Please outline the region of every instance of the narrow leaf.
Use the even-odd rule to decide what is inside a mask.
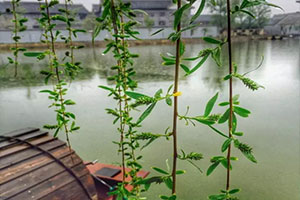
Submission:
[[[151,112],[155,106],[156,105],[156,101],[155,103],[152,103],[144,112],[139,118],[136,123],[136,124],[140,124]]]
[[[168,175],[170,174],[162,169],[156,167],[152,167],[152,169],[162,174]]]
[[[193,17],[191,19],[190,24],[191,24],[199,17],[203,10],[205,5],[206,0],[202,0],[200,5],[197,11]]]
[[[215,39],[211,37],[203,37],[203,40],[209,43],[214,44],[222,44],[223,42],[219,40]]]
[[[160,29],[155,32],[150,35],[153,36],[163,31],[165,29],[163,28]]]
[[[146,97],[151,98],[148,96],[140,93],[129,91],[124,92],[127,93],[125,94],[132,98],[137,100],[138,99],[142,97]]]
[[[209,54],[205,55],[195,67],[190,70],[189,74],[191,74],[197,70],[202,66],[209,56]]]
[[[24,56],[31,57],[37,57],[43,54],[43,52],[26,52],[25,51]]]
[[[230,113],[230,109],[228,108],[226,111],[221,117],[218,122],[219,123],[221,124],[226,122],[229,118]]]
[[[208,169],[206,175],[209,176],[216,168],[219,164],[221,162],[216,162],[212,164]]]
[[[206,106],[204,115],[205,117],[209,116],[209,115],[211,112],[213,108],[218,97],[218,93],[216,93],[208,102]]]
[[[222,146],[221,151],[224,152],[225,152],[231,143],[232,139],[229,139],[225,140],[225,141]]]

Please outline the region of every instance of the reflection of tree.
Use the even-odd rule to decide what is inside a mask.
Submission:
[[[174,54],[173,49],[168,45],[163,46],[145,46],[131,47],[131,52],[134,53],[140,52],[140,58],[136,60],[133,66],[137,73],[137,77],[139,81],[143,82],[164,81],[168,81],[172,80],[174,69],[172,66],[162,66],[161,61],[160,52],[169,52]],[[44,85],[44,79],[40,73],[45,65],[42,61],[35,63],[35,59],[31,60],[26,57],[26,62],[21,62],[20,69],[20,78],[15,80],[10,80],[12,72],[10,67],[0,67],[0,87],[7,87],[33,85]],[[83,71],[78,75],[78,80],[88,80],[93,78],[96,73],[101,79],[105,79],[113,72],[110,68],[112,60],[112,55],[110,54],[103,56],[99,53],[98,52],[97,60],[93,60],[92,48],[86,48],[75,54],[75,56],[82,62]],[[235,42],[233,48],[234,61],[238,64],[239,70],[242,73],[249,71],[255,68],[260,61],[260,55],[265,55],[266,43],[269,41],[250,41]],[[220,90],[225,87],[224,82],[222,79],[228,72],[224,67],[217,67],[215,63],[209,58],[209,62],[203,66],[201,73],[197,73],[194,75],[204,82],[205,86],[210,89]],[[210,46],[205,46],[197,44],[187,45],[187,52],[191,52],[186,56],[195,56],[199,50]],[[222,54],[222,60],[223,66],[225,66],[228,62],[226,55],[227,48],[224,48]],[[64,56],[64,50],[59,48],[58,53],[60,59]],[[3,52],[0,57],[6,58],[7,55]],[[183,72],[181,78],[182,80],[186,79]],[[104,49],[98,49],[100,53]],[[189,80],[190,76],[186,78]]]

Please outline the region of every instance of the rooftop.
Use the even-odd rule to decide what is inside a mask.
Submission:
[[[268,24],[269,25],[300,25],[300,12],[296,12],[294,13],[290,13],[274,15],[270,20]]]
[[[44,3],[36,2],[20,2],[20,7],[24,9],[26,13],[35,14],[35,13],[39,13],[40,5]],[[72,10],[75,11],[80,14],[87,14],[89,13],[87,9],[81,4],[73,4],[69,6],[71,11]],[[0,13],[6,13],[7,11],[7,9],[11,9],[11,2],[9,1],[3,1],[5,2],[0,2]],[[50,9],[50,12],[54,14],[58,14],[59,13],[58,9],[60,8],[64,8],[65,5],[63,4],[59,4]]]
[[[169,8],[172,4],[172,0],[124,0],[124,2],[131,2],[132,9],[152,10],[165,10]]]

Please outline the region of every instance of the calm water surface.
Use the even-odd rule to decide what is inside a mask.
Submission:
[[[232,181],[232,188],[242,188],[240,195],[241,200],[295,200],[300,199],[300,129],[299,125],[300,119],[300,85],[300,40],[290,40],[281,41],[249,41],[234,44],[234,59],[239,66],[239,72],[243,73],[255,68],[260,61],[262,54],[265,58],[264,63],[260,69],[250,74],[250,78],[265,86],[264,90],[253,92],[247,89],[238,82],[234,82],[234,88],[235,94],[240,94],[241,106],[251,109],[252,113],[248,119],[239,119],[239,129],[246,134],[241,140],[253,146],[255,155],[258,160],[258,164],[253,164],[244,158],[238,151],[234,151],[234,155],[241,159],[233,164]],[[97,59],[91,49],[84,49],[77,56],[83,64],[84,72],[70,86],[69,97],[76,101],[77,105],[72,108],[78,117],[77,121],[81,126],[81,131],[71,136],[73,147],[84,160],[98,160],[105,163],[113,163],[119,160],[116,147],[111,141],[118,140],[118,135],[112,123],[112,117],[106,114],[104,109],[108,107],[113,108],[115,104],[107,95],[105,91],[98,89],[98,85],[108,85],[112,83],[106,81],[106,77],[112,73],[109,68],[114,62],[110,56],[101,56],[101,48],[95,52]],[[24,127],[41,127],[46,123],[54,122],[55,118],[54,113],[46,107],[50,104],[47,95],[39,94],[40,90],[51,87],[45,86],[39,71],[46,66],[44,62],[35,63],[34,59],[23,59],[19,79],[12,79],[13,67],[4,65],[9,52],[1,51],[0,56],[0,133]],[[228,85],[220,80],[227,72],[226,68],[218,68],[211,60],[189,78],[181,77],[180,90],[184,93],[180,98],[179,106],[180,113],[184,113],[188,104],[191,108],[190,115],[198,115],[203,113],[204,106],[208,99],[216,93],[220,92],[219,101],[227,100]],[[160,88],[166,90],[172,82],[173,68],[161,66],[160,52],[174,52],[173,47],[169,46],[132,47],[132,51],[142,54],[135,65],[139,82],[139,90],[151,95]],[[184,162],[179,162],[179,168],[187,170],[187,174],[178,177],[178,195],[181,200],[203,200],[210,194],[216,193],[225,186],[225,169],[220,167],[209,177],[199,173],[195,168]],[[179,122],[179,146],[187,152],[192,151],[202,152],[206,158],[198,164],[204,171],[208,168],[210,156],[221,155],[220,149],[223,139],[210,131],[207,127],[199,125],[186,127],[184,122]],[[155,166],[165,168],[165,160],[170,159],[172,142],[161,140],[155,142],[152,146],[143,150],[145,170]],[[171,119],[172,109],[161,102],[145,122],[141,130],[162,133],[167,127],[171,126]],[[157,200],[159,194],[166,194],[170,192],[163,186],[154,186],[147,195],[150,200]],[[187,45],[187,52],[191,55],[195,55],[206,46],[202,44]],[[223,112],[222,108],[215,108],[215,112]]]

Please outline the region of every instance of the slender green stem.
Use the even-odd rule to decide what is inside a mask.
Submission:
[[[70,21],[69,23],[70,12],[68,7],[68,3],[72,1],[70,0],[65,0],[65,14],[68,24],[67,22],[68,35],[69,33],[68,39],[69,47],[71,52],[70,55],[71,60],[71,64],[74,64],[74,49],[72,37],[72,27]]]
[[[227,21],[228,29],[227,27],[228,39],[228,46],[229,64],[229,74],[232,74],[233,72],[232,57],[232,52],[231,33],[231,19],[230,4],[230,0],[227,0]],[[232,96],[233,98],[233,93],[232,76],[229,80],[229,102],[230,106],[229,123],[229,137],[232,138],[232,131],[233,113],[233,101]],[[231,144],[230,144],[227,151],[227,171],[226,190],[229,190],[230,188],[230,165],[231,159],[230,161],[231,153]]]
[[[19,43],[17,38],[18,36],[18,20],[17,15],[16,4],[17,4],[15,0],[12,0],[11,2],[13,10],[14,24],[14,33],[15,43],[14,58],[15,58],[14,62],[15,70],[14,77],[17,77],[18,71],[18,43]]]
[[[122,166],[122,182],[125,183],[126,172],[125,169],[125,158],[124,139],[125,124],[123,121],[123,113],[124,115],[123,111],[122,113],[123,107],[122,105],[123,101],[121,97],[122,95],[121,86],[118,86],[119,99],[119,103],[120,121],[120,138],[122,162],[121,164]],[[117,24],[117,16],[115,8],[114,0],[111,0],[110,4],[111,8],[111,13],[112,21],[114,32],[117,35],[119,32]],[[122,70],[122,64],[121,60],[118,60],[118,64],[119,68],[118,67],[119,80],[120,82]],[[116,36],[115,38],[116,46],[117,53],[120,54],[120,51],[118,47],[119,40]]]
[[[69,131],[66,122],[65,110],[64,103],[62,88],[61,86],[57,88],[59,93],[59,98],[61,109],[63,110],[62,114],[63,120],[63,124],[65,131],[66,138],[69,149],[71,152],[71,145],[69,137]],[[53,59],[56,61],[58,60],[57,57],[55,49],[55,40],[54,35],[52,29],[49,29],[50,36],[51,40],[51,50],[53,55]],[[45,0],[47,16],[48,17],[47,22],[48,20],[48,25],[50,28],[51,24],[51,16],[50,14],[48,0]],[[60,84],[61,82],[60,77],[60,73],[58,67],[59,66],[55,66],[55,71],[57,80],[57,84]],[[53,61],[52,64],[53,65]],[[53,68],[53,66],[51,67]]]
[[[173,162],[172,177],[173,181],[172,194],[176,194],[176,177],[177,159],[178,155],[177,148],[177,128],[178,108],[178,97],[176,96],[174,96],[173,119],[173,128],[172,132],[173,138]],[[180,61],[180,49],[181,35],[176,42],[176,59],[175,70],[174,89],[174,93],[178,92],[179,69]],[[179,10],[181,7],[181,0],[178,0],[177,3],[177,9]],[[177,27],[177,31],[178,33],[181,29],[181,23],[179,23]]]

